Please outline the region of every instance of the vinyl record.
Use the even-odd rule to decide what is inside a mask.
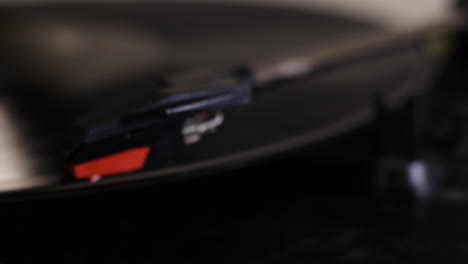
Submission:
[[[41,194],[55,192],[63,194],[83,188],[99,189],[117,184],[121,187],[131,183],[183,175],[200,175],[215,170],[232,168],[344,134],[371,121],[373,99],[377,94],[396,104],[423,90],[436,63],[434,56],[428,52],[428,32],[399,36],[375,25],[340,16],[311,11],[241,5],[203,4],[93,4],[32,6],[3,9],[1,15],[7,40],[3,44],[1,55],[10,65],[8,80],[26,90],[34,87],[53,99],[55,112],[59,108],[60,126],[68,129],[111,120],[146,103],[167,98],[176,92],[169,89],[161,90],[154,84],[168,76],[197,71],[221,72],[241,66],[252,71],[255,85],[252,104],[225,111],[223,123],[215,133],[206,135],[200,143],[185,146],[170,158],[170,162],[159,162],[164,150],[152,149],[148,162],[140,172],[103,179],[97,183],[81,182],[65,182],[34,193]],[[144,85],[134,80],[146,80]]]

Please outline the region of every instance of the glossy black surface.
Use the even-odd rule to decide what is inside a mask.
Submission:
[[[149,99],[164,97],[174,91],[153,91],[161,88],[154,84],[168,72],[187,70],[214,69],[218,72],[230,71],[240,66],[249,66],[279,60],[288,60],[292,57],[313,55],[319,51],[350,39],[389,34],[386,30],[374,25],[346,17],[306,10],[266,7],[244,4],[177,4],[163,3],[115,4],[37,5],[0,8],[4,28],[2,35],[5,40],[1,44],[0,57],[12,65],[20,79],[28,78],[45,85],[49,93],[58,96],[63,107],[73,119],[101,112],[111,116],[114,111],[133,110]],[[122,84],[146,75],[152,76],[140,83]],[[112,54],[113,49],[121,41],[125,46]],[[66,50],[71,49],[72,57],[55,46],[62,46]],[[72,45],[78,45],[82,50],[75,54]],[[62,32],[68,32],[71,36],[71,44],[66,42],[67,34]],[[146,57],[138,55],[141,50],[147,51]],[[134,57],[140,58],[135,63]]]

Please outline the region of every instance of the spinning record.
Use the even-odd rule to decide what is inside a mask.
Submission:
[[[7,83],[21,91],[13,96],[24,95],[34,86],[35,92],[53,101],[54,106],[33,117],[61,128],[53,131],[60,140],[59,150],[51,155],[80,173],[70,176],[70,172],[57,167],[53,169],[60,180],[54,185],[29,192],[36,195],[52,193],[65,194],[85,188],[91,190],[114,186],[125,187],[131,184],[190,175],[198,175],[250,164],[255,161],[344,134],[371,121],[373,98],[381,95],[392,104],[402,103],[408,98],[423,91],[438,60],[429,50],[431,29],[404,35],[392,33],[378,26],[348,18],[314,11],[227,4],[90,4],[31,6],[6,9],[1,15],[7,40],[2,45],[2,58],[9,63]],[[147,150],[141,166],[119,170],[121,162],[112,163],[143,148]]]

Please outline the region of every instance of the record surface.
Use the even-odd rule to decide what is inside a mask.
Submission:
[[[9,54],[4,55],[10,60],[20,62],[21,66],[14,69],[43,86],[52,89],[68,119],[105,111],[119,111],[140,104],[142,100],[157,98],[161,95],[151,87],[134,87],[124,90],[115,90],[114,84],[130,80],[142,72],[160,76],[181,70],[203,68],[224,69],[241,65],[251,66],[255,73],[302,55],[310,60],[334,46],[342,46],[360,39],[391,34],[374,25],[328,14],[242,5],[167,4],[72,5],[39,7],[21,7],[10,9],[2,16],[21,45],[8,47]],[[216,169],[234,167],[345,133],[372,120],[372,105],[375,94],[384,94],[389,100],[400,101],[417,92],[423,87],[434,62],[424,51],[409,47],[388,54],[362,59],[323,73],[279,83],[262,83],[261,88],[266,91],[257,95],[251,105],[225,113],[225,124],[214,134],[206,136],[199,144],[188,146],[167,167],[149,163],[144,171],[136,174],[106,179],[96,184],[80,182],[43,190],[68,192],[73,189],[111,185],[161,177],[203,173]],[[111,56],[98,57],[100,50],[82,50],[58,53],[51,39],[46,38],[50,32],[63,32],[56,28],[71,30],[80,41],[86,40],[104,50],[115,39],[126,39],[128,46],[115,48]],[[107,32],[107,38],[95,40],[100,33]],[[58,42],[65,40],[57,37]],[[75,59],[81,54],[80,60]]]
[[[1,15],[8,27],[5,45],[11,45],[3,49],[5,56],[18,65],[18,74],[22,77],[27,76],[53,87],[65,104],[73,106],[73,116],[80,116],[87,112],[94,114],[103,109],[118,109],[134,107],[153,94],[152,87],[138,87],[122,90],[112,86],[144,73],[161,76],[173,71],[209,68],[222,70],[241,65],[254,65],[256,71],[262,72],[264,68],[305,55],[318,54],[324,49],[358,39],[387,33],[381,28],[362,22],[327,14],[277,8],[268,8],[243,5],[189,4],[157,4],[73,5],[59,5],[31,6],[5,9]]]

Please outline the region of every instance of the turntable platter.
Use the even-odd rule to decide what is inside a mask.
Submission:
[[[15,72],[38,83],[57,98],[59,106],[68,117],[74,118],[99,112],[103,110],[117,112],[141,103],[141,98],[150,100],[158,93],[151,87],[134,87],[124,90],[116,90],[115,85],[150,72],[156,77],[183,70],[205,68],[225,70],[239,65],[249,66],[256,74],[294,58],[306,57],[313,68],[314,55],[323,60],[323,55],[336,47],[351,46],[356,40],[393,35],[378,26],[335,15],[306,11],[239,5],[205,4],[137,4],[99,5],[75,4],[19,7],[2,11],[2,17],[13,36],[5,45],[3,57],[16,63]],[[329,71],[284,82],[258,82],[260,88],[269,92],[259,94],[251,105],[225,113],[226,122],[215,134],[207,136],[201,143],[188,147],[166,166],[150,161],[143,172],[106,179],[96,184],[85,182],[72,183],[38,191],[63,193],[84,188],[97,189],[111,185],[157,179],[167,176],[198,174],[218,168],[229,168],[321,141],[350,131],[372,120],[372,101],[375,94],[382,94],[395,104],[423,89],[436,60],[427,51],[426,46],[417,48],[408,44],[389,54],[359,59]],[[65,51],[53,47],[69,47]],[[63,37],[48,38],[57,34]]]

